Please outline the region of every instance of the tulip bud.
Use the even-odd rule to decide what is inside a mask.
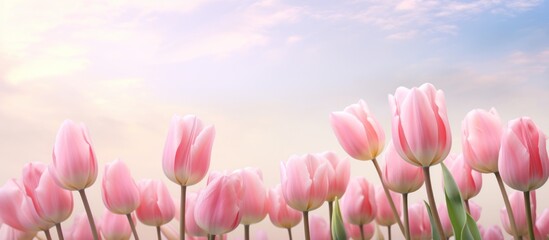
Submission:
[[[375,189],[364,177],[358,177],[351,180],[345,193],[341,200],[341,211],[345,222],[357,225],[364,225],[374,220],[377,210],[375,199]]]
[[[61,126],[57,134],[53,152],[53,163],[49,168],[51,174],[59,186],[69,190],[82,190],[92,185],[95,181],[97,177],[97,162],[96,158],[87,129],[83,124],[78,125],[70,120],[65,120]]]
[[[365,101],[361,100],[358,103],[350,105],[340,112],[334,112],[330,115],[330,119],[332,127],[340,144],[349,155],[358,160],[370,160],[376,158],[383,151],[385,140],[385,136],[382,127],[371,113]]]
[[[140,199],[140,204],[136,210],[137,217],[143,224],[151,226],[160,226],[167,223],[173,219],[175,214],[175,208],[173,200],[170,195],[166,186],[161,180],[141,180],[138,184]]]
[[[294,155],[289,158],[286,164],[281,163],[281,167],[282,191],[288,205],[299,211],[310,211],[319,208],[324,202],[328,193],[329,181],[329,174],[334,174],[327,171],[334,171],[328,164],[326,160],[317,155],[307,154],[308,155],[298,156]]]
[[[213,126],[205,126],[200,119],[193,115],[187,115],[183,117],[173,116],[165,145],[163,157],[163,170],[166,176],[172,181],[180,185],[189,186],[197,183],[204,178],[208,170],[210,162],[211,151],[215,134],[215,130]]]
[[[328,192],[327,196],[326,201],[334,201],[336,197],[339,198],[343,195],[347,187],[350,177],[350,163],[348,158],[339,158],[335,153],[331,152],[326,152],[318,154],[328,160],[329,165],[332,169],[334,174],[329,174],[329,183]]]
[[[131,176],[130,171],[126,165],[121,160],[117,160],[113,162],[105,165],[105,171],[102,183],[102,193],[103,201],[107,209],[114,213],[126,215],[134,211],[139,205],[140,198],[139,193],[139,189]]]
[[[400,87],[396,90],[395,95],[389,95],[389,103],[393,114],[392,127],[393,143],[397,151],[403,159],[417,166],[425,167],[437,164],[444,160],[450,151],[452,141],[450,127],[448,120],[444,94],[442,90],[438,90],[431,84],[422,84],[419,88],[406,89],[408,88]]]
[[[302,213],[295,210],[286,204],[286,201],[284,197],[281,192],[281,188],[279,183],[275,188],[270,190],[269,195],[269,216],[272,223],[276,226],[282,228],[291,228],[297,225],[301,221],[302,217]]]
[[[397,207],[396,209],[399,216],[394,215],[388,201],[387,196],[384,191],[382,187],[378,186],[375,191],[375,199],[377,210],[375,219],[377,224],[383,226],[389,226],[394,224],[399,220],[397,219],[401,214],[401,208]],[[401,202],[402,198],[400,194],[390,191],[391,198],[394,202],[395,206],[402,206]]]
[[[383,168],[383,178],[387,187],[391,190],[400,193],[409,193],[417,191],[424,183],[424,178],[422,168],[411,164],[404,160],[396,151],[392,143],[388,144],[385,154],[385,158],[386,162]]]
[[[498,157],[501,144],[501,139],[503,128],[499,115],[494,108],[493,108],[488,111],[477,109],[470,111],[466,116],[462,123],[462,137],[463,155],[465,160],[470,167],[479,172],[486,173],[491,173],[498,172]]]
[[[524,192],[537,189],[543,185],[547,180],[549,176],[549,160],[546,148],[546,136],[535,124],[529,117],[523,117],[509,122],[508,127],[504,130],[499,158],[499,170],[502,180],[509,186],[514,189]]]

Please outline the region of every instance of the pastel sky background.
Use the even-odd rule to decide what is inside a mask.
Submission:
[[[446,0],[442,1],[388,0],[298,1],[266,0],[262,1],[212,0],[159,1],[129,0],[87,2],[68,0],[50,1],[0,0],[0,184],[19,175],[24,164],[31,161],[50,162],[55,135],[62,121],[68,118],[85,123],[89,128],[102,172],[104,164],[120,157],[129,165],[135,179],[151,178],[162,179],[169,187],[174,197],[179,198],[178,187],[164,176],[161,165],[162,149],[172,115],[196,114],[207,123],[215,125],[217,132],[210,170],[232,170],[250,165],[263,169],[265,185],[272,188],[280,179],[278,166],[291,155],[334,150],[341,156],[346,156],[333,134],[328,119],[329,114],[364,98],[390,137],[390,115],[387,98],[399,86],[413,87],[429,81],[445,92],[454,142],[452,152],[459,153],[461,120],[471,109],[495,107],[505,121],[528,115],[549,134],[549,3],[537,0]],[[500,223],[499,210],[503,205],[494,177],[485,174],[483,190],[474,200],[483,207],[481,223],[487,226]],[[380,184],[371,163],[352,160],[352,176],[365,176],[371,183]],[[103,211],[100,189],[101,172],[96,183],[88,189],[94,214],[99,218]],[[271,239],[284,238],[286,231],[272,227],[268,218],[252,228],[252,236],[260,229],[266,231]],[[544,186],[538,193],[538,213],[549,206],[549,186]],[[440,168],[436,167],[434,180],[437,202],[443,201],[440,179]],[[138,230],[143,239],[153,239],[154,230],[139,223]],[[413,203],[425,198],[424,191],[411,195]],[[313,213],[327,217],[328,208],[324,206]],[[228,236],[235,238],[243,236],[243,226]],[[75,194],[75,213],[84,211]],[[302,224],[293,232],[299,240],[302,235]],[[199,189],[204,183],[190,187],[191,191]]]

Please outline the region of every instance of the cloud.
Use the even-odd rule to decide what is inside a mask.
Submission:
[[[478,0],[465,2],[456,0],[444,1],[426,0],[428,1],[408,0],[390,0],[384,1],[364,0],[362,1],[353,1],[349,7],[343,9],[327,11],[318,11],[310,15],[316,18],[331,20],[350,20],[377,27],[387,32],[387,39],[402,39],[406,32],[417,31],[413,36],[418,36],[430,34],[449,34],[453,35],[457,34],[459,23],[481,14],[496,14],[511,15],[529,10],[542,3],[538,0],[512,0],[508,1],[486,0]]]

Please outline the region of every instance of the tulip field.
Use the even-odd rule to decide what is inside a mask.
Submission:
[[[132,167],[119,158],[100,166],[90,131],[85,124],[69,120],[62,122],[53,143],[50,162],[30,161],[0,187],[0,239],[148,239],[142,233],[153,231],[155,239],[273,239],[264,231],[249,231],[263,221],[285,233],[274,239],[466,239],[523,239],[538,240],[549,239],[549,209],[537,209],[537,202],[547,200],[546,196],[535,195],[537,190],[545,187],[549,176],[549,161],[546,144],[547,137],[530,117],[520,117],[503,122],[496,109],[472,109],[462,118],[460,136],[452,135],[445,94],[429,82],[412,88],[399,87],[388,98],[391,115],[391,131],[386,133],[365,99],[327,114],[333,135],[346,154],[337,154],[332,150],[301,154],[291,154],[279,163],[279,169],[262,169],[254,165],[237,169],[210,169],[217,130],[214,123],[208,124],[196,115],[174,116],[167,130],[161,159],[156,162],[163,170],[164,178],[136,179],[132,176]],[[491,197],[504,204],[496,215],[501,217],[499,225],[484,226],[479,223],[483,206],[475,203],[475,197],[483,191],[483,179],[497,182],[498,194]],[[365,176],[351,174],[352,162],[371,169],[377,174]],[[268,187],[263,180],[266,174],[280,176],[280,183]],[[442,188],[433,188],[433,172],[442,177]],[[88,198],[89,189],[100,189],[101,198]],[[102,202],[104,209],[99,212],[90,207],[90,202]],[[328,206],[329,214],[318,215],[321,206]],[[461,152],[450,151],[455,144],[461,144]],[[74,212],[75,205],[83,207],[84,211]],[[409,201],[411,195],[423,201]]]

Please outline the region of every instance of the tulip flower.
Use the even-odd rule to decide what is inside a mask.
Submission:
[[[95,239],[95,237],[89,226],[90,225],[88,219],[84,213],[81,213],[76,215],[73,219],[73,224],[69,230],[69,232],[65,234],[69,240],[75,239],[82,240],[88,240]],[[95,230],[100,233],[100,227],[99,224]],[[98,239],[100,240],[102,239],[101,235],[98,235]]]
[[[165,144],[163,158],[163,171],[168,178],[181,186],[180,213],[180,218],[183,219],[185,216],[186,187],[197,183],[205,177],[209,167],[212,148],[215,135],[215,128],[212,126],[205,126],[201,120],[193,115],[187,115],[183,117],[175,116],[172,119]],[[181,219],[180,224],[180,238],[184,240],[185,226],[185,221]]]
[[[340,158],[333,152],[326,152],[318,154],[328,160],[329,166],[334,170],[329,172],[329,173],[333,172],[334,174],[329,174],[329,182],[328,193],[326,199],[328,203],[329,209],[330,222],[331,222],[333,209],[333,203],[336,198],[341,198],[345,191],[347,187],[350,177],[350,163],[348,158]]]
[[[37,233],[32,231],[28,232],[21,231],[10,226],[6,224],[0,224],[0,239],[19,240],[31,240],[35,238],[36,234]]]
[[[508,233],[515,236],[528,236],[529,232],[528,220],[527,213],[524,206],[525,204],[525,200],[523,194],[520,192],[514,192],[510,194],[510,203],[513,210],[515,219],[516,227],[516,233],[510,226],[509,220],[505,207],[500,210],[500,216],[503,228]],[[536,198],[535,191],[530,191],[530,197],[532,201],[530,203],[533,215],[532,214],[532,219],[536,219]]]
[[[174,218],[175,212],[175,206],[166,186],[161,180],[141,180],[138,184],[140,199],[140,204],[136,210],[137,217],[143,224],[156,227],[159,240],[160,238],[160,226],[166,224]]]
[[[376,157],[383,151],[385,139],[385,135],[382,127],[370,111],[365,101],[361,100],[356,104],[352,104],[340,112],[333,112],[330,117],[332,127],[340,144],[349,155],[358,160],[371,160],[375,167],[394,215],[398,216],[396,208],[384,181],[382,175],[381,170],[377,161]],[[404,232],[404,226],[397,217],[397,222],[402,232]]]
[[[382,152],[384,147],[385,137],[382,127],[371,113],[365,101],[361,100],[358,103],[350,105],[340,112],[334,112],[330,115],[331,125],[340,144],[349,155],[358,160],[371,160],[377,157]]]
[[[319,216],[311,213],[310,218],[311,239],[320,240],[331,240],[330,227],[326,220]]]
[[[374,220],[377,212],[375,197],[376,197],[374,187],[363,177],[357,177],[350,180],[348,187],[341,200],[341,211],[345,222],[357,225],[364,225]]]
[[[249,240],[249,226],[252,224],[257,223],[264,219],[268,212],[268,199],[267,192],[263,184],[262,173],[260,169],[247,167],[236,171],[233,173],[240,176],[242,180],[242,187],[240,207],[241,222],[244,226],[245,230],[245,239]]]
[[[187,194],[186,205],[186,209],[187,209],[185,218],[186,224],[186,232],[188,235],[196,237],[201,236],[207,236],[207,232],[203,229],[199,227],[194,216],[196,202],[200,193],[201,192],[195,193],[191,192],[190,194]],[[177,214],[176,216],[175,216],[177,220],[181,221]],[[177,207],[176,205],[176,209],[177,211]]]
[[[547,209],[544,209],[541,215],[537,218],[536,222],[536,226],[539,231],[540,235],[545,239],[549,238],[549,209],[545,208]]]
[[[386,163],[383,169],[383,178],[388,188],[393,191],[400,193],[405,194],[417,191],[424,183],[424,179],[422,169],[403,160],[401,156],[397,153],[392,143],[389,143],[385,152],[385,159]]]
[[[26,193],[32,200],[35,209],[41,219],[55,225],[59,232],[62,232],[60,223],[66,220],[71,215],[73,208],[73,198],[71,192],[58,186],[50,174],[46,164],[38,162],[33,162],[25,165],[23,169],[23,183]]]
[[[500,227],[496,225],[494,225],[481,231],[481,238],[484,240],[504,240],[504,236],[503,235]]]
[[[401,213],[400,208],[397,209],[399,216],[394,216],[390,207],[386,196],[381,186],[375,187],[375,199],[377,210],[375,218],[377,224],[383,226],[390,226],[396,223],[398,218]],[[401,205],[401,197],[398,193],[391,192],[391,196],[394,201],[396,205]]]
[[[78,125],[70,120],[65,120],[61,126],[57,134],[53,151],[53,163],[49,166],[49,171],[57,184],[61,187],[73,191],[78,191],[82,199],[89,221],[91,231],[94,239],[98,239],[98,234],[96,230],[94,219],[85,193],[85,189],[91,186],[96,180],[98,172],[98,164],[96,158],[86,126],[83,124]]]
[[[508,218],[512,220],[510,223],[511,228],[515,228],[513,213],[512,209],[509,205],[509,199],[498,169],[499,151],[500,153],[502,133],[504,129],[500,118],[496,110],[493,108],[488,111],[477,109],[470,111],[462,122],[462,134],[463,156],[466,163],[473,169],[482,173],[494,173],[508,213]],[[518,235],[514,237],[518,240]]]
[[[462,138],[463,154],[464,160],[468,163],[470,167],[479,172],[484,173],[493,173],[498,172],[498,157],[501,144],[501,138],[503,130],[503,126],[500,118],[496,110],[493,108],[488,111],[477,109],[470,111],[466,116],[462,122]]]
[[[228,233],[236,228],[239,224],[241,220],[240,207],[240,199],[242,195],[242,180],[240,176],[235,174],[228,175],[221,175],[211,180],[208,184],[201,192],[196,202],[194,212],[194,217],[198,226],[203,229],[209,234],[216,235]]]
[[[126,240],[130,239],[132,233],[132,229],[130,225],[126,215],[119,214],[115,214],[110,211],[105,211],[105,212],[101,220],[100,229],[104,238],[108,240]],[[135,222],[135,215],[130,213],[130,218],[133,218],[131,222]]]
[[[509,122],[507,127],[503,132],[499,157],[499,170],[502,179],[506,184],[512,188],[523,192],[525,199],[525,207],[528,215],[532,215],[529,202],[529,192],[539,188],[546,182],[549,177],[549,160],[546,147],[546,136],[535,124],[529,117],[522,117]],[[528,222],[530,239],[534,239],[534,226],[532,218],[527,218]]]
[[[301,156],[294,155],[290,157],[286,164],[281,163],[281,177],[282,181],[281,188],[286,201],[289,206],[303,213],[306,240],[309,240],[309,235],[308,212],[320,207],[325,200],[328,192],[329,182],[329,176],[334,173],[327,160],[318,155],[308,154]]]
[[[508,126],[503,133],[501,150],[499,156],[499,171],[504,182],[509,186],[514,189],[525,192],[534,190],[542,186],[547,180],[549,176],[549,160],[546,148],[546,136],[535,124],[530,118],[524,117],[510,121]]]
[[[434,198],[431,184],[429,167],[439,163],[445,159],[450,150],[452,141],[450,127],[448,120],[444,94],[442,90],[438,90],[431,84],[426,83],[417,88],[408,89],[400,86],[396,91],[394,95],[389,95],[389,103],[393,114],[392,129],[393,143],[395,148],[402,158],[410,163],[423,168],[424,176],[426,183],[426,189],[430,206],[437,206]],[[432,213],[436,225],[441,238],[443,230],[436,207],[434,207]]]
[[[482,174],[479,172],[473,170],[465,161],[462,154],[456,155],[450,154],[445,161],[445,165],[446,164],[454,179],[457,185],[460,192],[462,198],[467,205],[468,200],[475,196],[480,192],[482,185]]]
[[[410,225],[410,239],[414,240],[418,240],[431,239],[432,235],[431,234],[431,227],[429,215],[425,206],[424,203],[418,203],[410,205],[409,210],[409,215],[411,224]]]
[[[357,240],[367,240],[372,239],[375,233],[375,229],[373,221],[372,223],[367,224],[360,226],[346,223],[345,226],[346,231],[350,239]]]
[[[26,194],[25,189],[22,183],[15,179],[9,179],[0,189],[0,219],[6,224],[20,231],[29,232],[43,231],[47,232],[55,224],[42,218],[35,208],[32,198]]]
[[[271,222],[277,227],[284,228],[288,230],[289,238],[292,238],[291,228],[297,225],[302,220],[301,212],[295,210],[287,205],[284,197],[281,192],[281,188],[280,184],[274,188],[269,191],[269,217]]]
[[[120,159],[105,165],[105,170],[102,182],[102,196],[104,204],[108,210],[114,213],[125,215],[134,235],[136,239],[139,239],[136,231],[134,222],[130,215],[139,205],[140,198],[139,194],[139,190],[135,182],[131,176],[130,171],[126,165]]]

